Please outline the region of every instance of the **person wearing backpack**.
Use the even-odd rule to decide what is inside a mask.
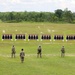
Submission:
[[[20,56],[22,64],[24,61],[25,53],[23,49],[21,49]]]

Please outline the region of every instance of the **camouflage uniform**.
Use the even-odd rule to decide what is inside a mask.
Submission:
[[[61,50],[61,57],[64,57],[65,55],[65,50],[64,45]]]
[[[42,50],[40,45],[37,50],[37,56],[38,58],[40,54],[40,59],[42,57],[41,53],[42,55]]]
[[[16,53],[14,45],[13,44],[11,55],[12,59],[14,57],[15,59],[15,53]]]
[[[21,62],[23,63],[24,62],[24,58],[25,54],[23,50],[23,48],[20,53]]]

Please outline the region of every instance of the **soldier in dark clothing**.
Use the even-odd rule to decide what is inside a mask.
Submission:
[[[23,48],[20,53],[21,62],[23,63],[24,62],[24,58],[25,54]]]
[[[37,57],[39,57],[39,54],[41,59],[42,55],[42,49],[40,45],[37,50]]]
[[[65,55],[65,50],[64,45],[61,50],[61,57],[64,57]]]
[[[15,53],[16,53],[14,45],[13,44],[11,55],[12,59],[14,57],[15,59]]]

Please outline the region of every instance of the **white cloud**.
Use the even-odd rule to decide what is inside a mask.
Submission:
[[[21,3],[21,0],[11,0],[11,3]]]
[[[75,11],[74,8],[75,10],[75,0],[0,0],[0,8],[1,6],[0,11],[13,11],[11,10],[16,11],[14,10],[18,11],[22,10],[21,11],[27,10],[28,11],[34,10],[32,11],[53,11],[57,9],[63,9],[64,10],[66,8],[70,9],[71,11]]]

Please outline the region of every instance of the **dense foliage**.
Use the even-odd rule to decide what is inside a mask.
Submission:
[[[19,22],[26,21],[39,22],[63,22],[74,23],[75,17],[75,13],[72,13],[70,10],[66,9],[64,11],[60,9],[56,9],[58,10],[55,10],[55,12],[26,12],[28,11],[22,12],[0,12],[0,20],[3,22]]]

